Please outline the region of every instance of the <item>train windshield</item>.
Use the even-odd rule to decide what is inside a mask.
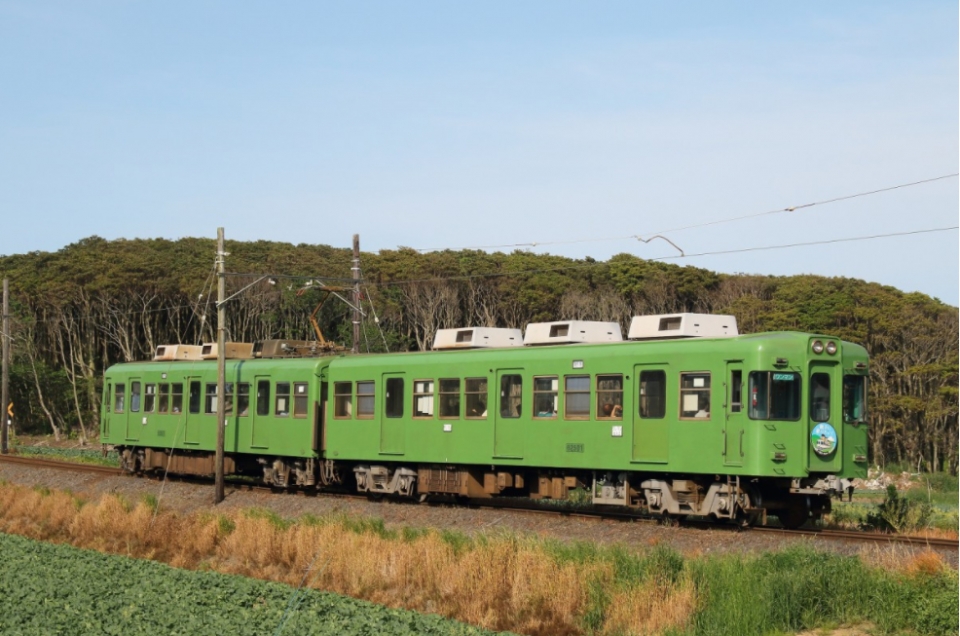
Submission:
[[[799,373],[790,373],[766,371],[764,372],[751,372],[749,378],[750,401],[749,414],[750,419],[769,420],[798,420],[800,416],[801,392],[801,379]]]
[[[845,375],[843,383],[843,410],[845,422],[862,422],[866,421],[866,378],[862,376]]]

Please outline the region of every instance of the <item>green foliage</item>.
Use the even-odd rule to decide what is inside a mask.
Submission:
[[[190,635],[219,634],[253,635],[283,633],[307,636],[381,634],[388,636],[489,634],[484,630],[431,615],[393,609],[329,593],[295,589],[288,586],[207,571],[182,571],[157,563],[32,541],[16,536],[0,535],[0,593],[7,601],[0,615],[0,633],[26,636],[58,634],[167,634]]]
[[[115,467],[119,467],[119,456],[114,450],[104,454],[102,450],[37,446],[29,446],[19,445],[16,449],[17,454],[64,460],[72,462]]]
[[[902,532],[909,532],[928,527],[933,514],[933,507],[925,501],[917,501],[900,496],[895,486],[891,484],[887,488],[885,500],[877,507],[877,511],[868,515],[867,520],[867,525],[883,531]]]

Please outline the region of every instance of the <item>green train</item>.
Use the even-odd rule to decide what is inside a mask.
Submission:
[[[254,475],[272,486],[348,490],[407,498],[449,495],[472,498],[502,496],[565,499],[577,487],[590,493],[593,504],[628,507],[667,517],[704,516],[744,523],[763,523],[774,514],[784,526],[796,527],[829,511],[831,499],[852,491],[852,479],[867,477],[867,353],[863,347],[825,335],[787,332],[738,335],[733,317],[692,314],[635,317],[625,341],[617,324],[576,321],[530,324],[521,340],[520,330],[480,328],[439,330],[433,351],[389,354],[309,356],[306,343],[268,342],[258,354],[240,343],[227,348],[225,401],[225,474]],[[130,472],[159,471],[212,476],[217,436],[217,363],[187,346],[161,347],[154,361],[118,364],[105,371],[100,441],[119,450],[123,469]]]

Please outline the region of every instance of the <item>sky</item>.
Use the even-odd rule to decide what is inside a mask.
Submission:
[[[754,215],[958,173],[960,97],[957,2],[656,3],[652,2],[283,2],[0,2],[0,254],[53,251],[84,238],[215,237],[218,226],[233,240],[267,240],[349,247],[356,232],[363,250],[461,248],[518,249],[602,260],[621,252],[729,273],[842,275],[925,293],[958,306],[958,230],[756,251],[744,249],[957,227],[960,202],[957,177],[777,214]],[[686,255],[664,241],[640,242],[661,232]]]

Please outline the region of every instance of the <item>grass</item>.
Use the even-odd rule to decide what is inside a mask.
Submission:
[[[425,529],[393,530],[379,520],[332,515],[291,520],[261,509],[225,513],[185,515],[155,511],[148,499],[131,506],[111,495],[77,506],[75,495],[0,484],[0,528],[2,532],[167,563],[180,568],[210,570],[297,585],[310,564],[316,564],[308,586],[394,607],[439,614],[488,629],[534,634],[675,634],[763,634],[869,622],[882,634],[914,629],[917,634],[957,634],[957,576],[935,553],[879,553],[876,561],[819,552],[805,546],[766,554],[686,557],[666,546],[627,547],[568,542],[500,532],[474,535]]]

